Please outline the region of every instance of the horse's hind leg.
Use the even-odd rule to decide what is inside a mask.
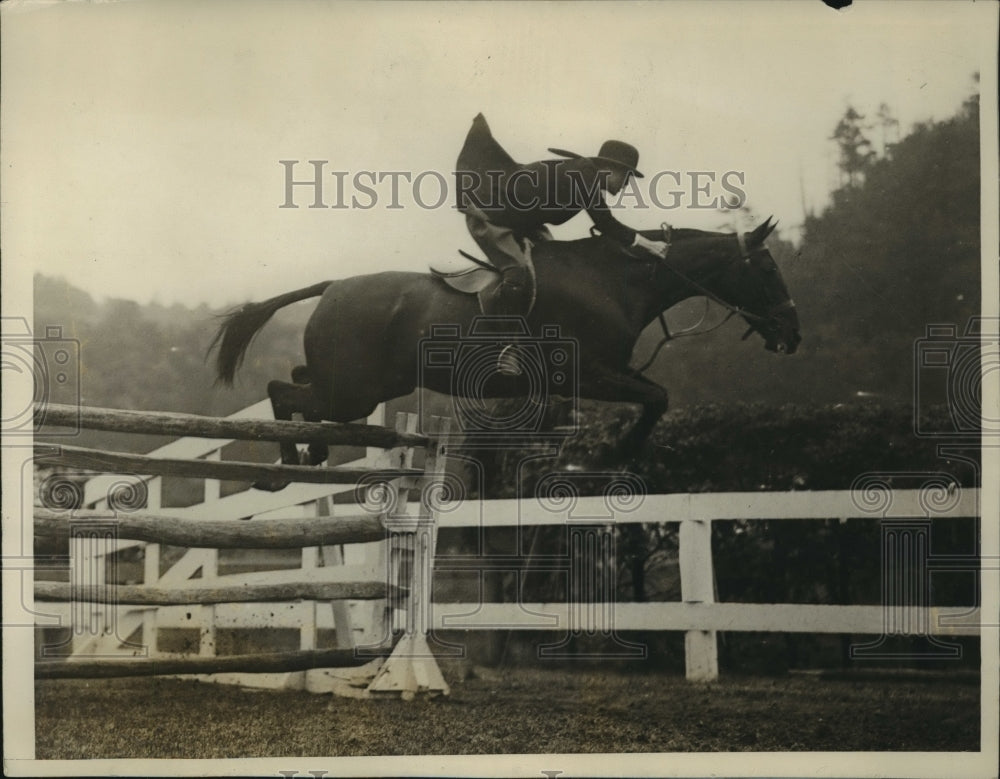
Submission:
[[[323,413],[313,394],[311,384],[294,384],[276,380],[269,382],[267,389],[275,419],[280,420],[291,420],[294,413],[301,413],[306,421],[321,421]],[[281,462],[287,465],[300,465],[300,459],[295,442],[280,442]],[[311,464],[319,464],[327,457],[327,448],[325,444],[311,444],[309,457]],[[289,482],[260,482],[253,485],[259,489],[274,491],[283,488]],[[302,376],[301,372],[293,371],[293,376]]]
[[[275,420],[291,421],[294,414],[301,411],[301,397],[303,385],[298,385],[276,380],[272,380],[267,386],[267,391],[272,407]],[[298,451],[294,442],[282,441],[280,445],[281,459],[282,464],[291,465],[299,465]]]
[[[302,408],[297,409],[303,414],[303,420],[311,422],[321,422],[324,418],[323,412],[319,407],[312,392],[310,372],[304,364],[292,368],[291,376],[294,384],[308,386],[310,390],[308,402],[302,404]],[[308,446],[308,465],[319,465],[328,459],[329,453],[328,444],[321,442],[310,442]]]

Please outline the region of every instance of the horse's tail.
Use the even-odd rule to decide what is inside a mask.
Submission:
[[[303,289],[283,294],[262,302],[246,304],[223,315],[224,320],[208,349],[209,353],[218,345],[216,361],[217,381],[227,385],[232,385],[236,373],[244,360],[247,350],[257,334],[277,310],[293,303],[321,295],[331,282],[325,281]]]

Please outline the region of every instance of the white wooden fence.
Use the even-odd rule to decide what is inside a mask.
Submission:
[[[439,631],[538,630],[610,635],[627,631],[685,631],[687,678],[706,681],[718,677],[717,633],[722,630],[890,635],[916,631],[931,635],[979,635],[977,608],[933,608],[919,598],[865,606],[715,603],[710,523],[722,520],[930,519],[979,516],[979,490],[964,488],[946,500],[928,501],[920,490],[892,491],[880,505],[871,508],[850,491],[635,495],[623,502],[608,496],[578,497],[561,501],[538,499],[442,502],[435,512],[438,528],[562,525],[587,525],[606,535],[615,524],[679,522],[681,602],[580,604],[576,603],[425,603],[432,628]],[[157,631],[174,628],[198,628],[200,656],[213,656],[219,630],[234,628],[287,628],[299,630],[299,649],[315,649],[320,630],[335,629],[338,646],[351,647],[378,642],[379,617],[370,602],[299,602],[152,607],[142,608],[79,603],[63,606],[64,624],[72,624],[74,656],[115,655],[130,651],[122,642],[141,627],[144,645],[155,654]],[[304,548],[298,570],[261,572],[228,577],[218,575],[218,549],[191,549],[167,571],[160,573],[160,546],[122,539],[100,548],[81,540],[72,551],[72,571],[92,582],[104,582],[108,556],[127,547],[144,546],[144,585],[162,587],[182,585],[198,572],[203,580],[219,585],[230,583],[273,583],[302,579],[302,568],[316,582],[358,581],[385,574],[380,543]],[[296,484],[274,494],[252,490],[221,497],[218,481],[205,480],[205,502],[179,510],[160,506],[161,477],[142,479],[148,494],[146,512],[209,519],[265,518],[293,506],[304,516],[328,516],[336,511],[332,496],[354,485]],[[216,674],[215,681],[328,691],[333,683],[325,672],[312,670],[269,674]],[[217,459],[228,440],[184,438],[154,451],[151,456]],[[110,489],[123,477],[110,475],[93,478],[86,486],[84,505],[106,509]],[[350,464],[372,468],[399,467],[398,452],[369,449],[365,458]],[[270,418],[270,406],[264,401],[233,416],[244,418]],[[450,569],[475,568],[475,561],[453,562],[439,556],[438,564]],[[384,424],[381,407],[368,423]],[[914,558],[904,562],[919,567],[924,561]],[[580,561],[566,560],[567,571]]]
[[[686,678],[697,681],[714,680],[718,675],[717,631],[727,631],[949,636],[980,635],[980,614],[978,606],[931,608],[917,591],[878,605],[845,605],[721,603],[715,602],[710,523],[725,520],[842,520],[859,518],[893,522],[896,530],[906,532],[911,525],[919,532],[919,520],[979,517],[979,489],[957,489],[947,500],[929,500],[926,490],[895,490],[870,509],[853,491],[774,492],[649,495],[637,499],[624,511],[615,511],[610,497],[580,497],[559,508],[544,500],[502,500],[443,505],[438,516],[438,528],[575,525],[585,521],[608,528],[616,524],[679,522],[681,602],[614,603],[611,608],[595,609],[567,603],[434,603],[433,626],[439,630],[555,630],[590,634],[656,630],[685,631]],[[910,556],[896,560],[901,570],[885,574],[923,578],[935,562]],[[970,551],[969,565],[976,565]]]

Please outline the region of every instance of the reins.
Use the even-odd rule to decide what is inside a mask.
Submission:
[[[707,334],[723,326],[735,315],[741,315],[750,323],[750,327],[742,337],[745,341],[761,324],[771,321],[773,312],[795,305],[789,299],[771,309],[765,317],[754,314],[729,303],[704,286],[670,264],[665,257],[658,257],[658,263],[706,298],[706,310],[697,324],[678,333],[671,333],[663,312],[658,312],[658,320],[664,335],[655,348],[651,356],[636,372],[641,374],[652,365],[661,350],[668,342],[677,338]],[[726,309],[728,314],[722,321],[707,330],[697,331],[704,321],[708,312],[708,301],[714,302]],[[749,261],[751,257],[743,233],[737,230],[736,236],[740,252],[739,261]],[[668,223],[662,222],[661,228],[668,255],[671,243],[672,229]]]
[[[709,309],[709,299],[705,300],[705,309],[700,320],[691,327],[676,333],[671,333],[662,311],[658,315],[658,320],[664,335],[658,343],[649,359],[636,371],[641,374],[652,365],[662,348],[670,341],[678,338],[705,335],[721,327],[735,315],[736,311],[730,311],[722,321],[705,330],[696,330],[705,322]]]

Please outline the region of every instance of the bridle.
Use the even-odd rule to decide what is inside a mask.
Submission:
[[[656,262],[707,299],[716,303],[728,311],[727,316],[718,324],[706,330],[695,331],[704,320],[704,316],[695,326],[679,333],[671,333],[662,311],[658,312],[658,320],[664,335],[648,361],[636,371],[641,374],[652,364],[659,352],[666,343],[679,337],[707,334],[722,326],[734,316],[740,315],[751,325],[741,338],[745,340],[756,331],[761,331],[763,326],[776,324],[777,320],[776,313],[795,307],[794,301],[790,297],[774,305],[762,316],[753,313],[734,305],[723,299],[700,283],[676,268],[668,260],[673,228],[668,223],[662,222],[661,229],[667,248],[666,256],[657,256]],[[743,231],[737,231],[736,235],[739,251],[739,256],[714,272],[712,277],[724,271],[734,262],[743,262],[750,266],[753,257],[762,249],[749,250]]]

